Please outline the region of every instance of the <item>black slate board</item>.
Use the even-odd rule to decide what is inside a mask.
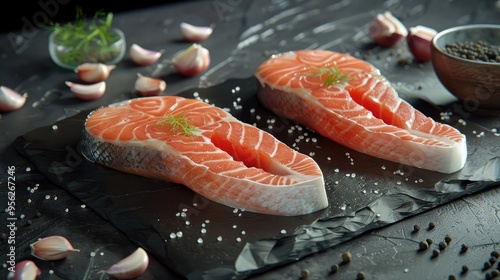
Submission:
[[[123,173],[88,162],[79,153],[79,140],[88,110],[56,123],[57,129],[51,126],[36,129],[18,138],[15,145],[19,152],[32,161],[47,178],[79,199],[126,234],[128,238],[143,248],[178,275],[190,279],[240,279],[304,257],[360,235],[364,232],[393,223],[464,196],[498,185],[500,180],[500,158],[498,154],[500,143],[495,134],[470,121],[465,126],[454,117],[452,124],[468,136],[468,160],[463,170],[449,175],[409,167],[371,157],[351,150],[304,128],[288,132],[297,125],[260,107],[255,95],[258,85],[254,77],[244,79],[232,79],[212,87],[187,90],[178,95],[190,98],[196,97],[222,108],[226,108],[237,118],[272,133],[280,140],[306,154],[311,154],[323,170],[330,205],[327,209],[307,215],[295,217],[279,217],[246,212],[221,205],[196,194],[184,186]],[[426,114],[438,120],[442,109],[418,100],[411,100],[412,104]],[[181,232],[183,237],[170,237]]]

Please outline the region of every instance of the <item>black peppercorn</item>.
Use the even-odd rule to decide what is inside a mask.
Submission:
[[[307,279],[310,275],[310,274],[309,270],[305,269],[304,268],[301,272],[301,279]]]
[[[359,272],[357,275],[357,280],[364,280],[365,279],[365,275],[364,272]]]
[[[415,233],[419,232],[420,228],[420,226],[418,225],[414,225],[413,228],[413,233]]]
[[[445,242],[448,244],[450,244],[452,240],[451,236],[450,235],[446,235],[445,238]]]
[[[440,250],[436,249],[435,248],[432,252],[432,258],[435,258],[439,256],[440,252]]]
[[[429,245],[427,241],[422,241],[421,243],[420,241],[419,249],[423,251],[428,249],[429,247]]]
[[[339,271],[339,265],[337,264],[333,264],[335,265],[332,265],[331,269],[331,273],[335,273]]]
[[[500,257],[500,253],[497,251],[492,251],[491,253],[491,257],[492,256],[498,259]]]
[[[446,249],[447,245],[445,242],[440,242],[439,245],[439,249],[442,250]]]
[[[462,267],[462,272],[463,274],[468,272],[469,270],[468,266],[464,265]]]
[[[433,243],[432,239],[426,239],[426,241],[429,245],[433,244]]]
[[[434,229],[436,227],[436,223],[432,222],[430,222],[428,228],[430,230]]]
[[[464,253],[468,251],[468,246],[466,244],[462,244],[461,247],[461,251],[459,252]]]
[[[449,275],[448,279],[451,280],[456,280],[457,279],[455,275]]]
[[[491,268],[492,264],[488,261],[486,261],[483,266],[484,270],[486,270],[490,268]]]
[[[352,256],[350,252],[346,252],[342,254],[342,259],[344,263],[348,263],[351,262],[352,258]]]

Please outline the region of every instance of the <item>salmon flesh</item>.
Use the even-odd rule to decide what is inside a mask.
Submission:
[[[417,110],[410,104],[398,96],[396,91],[374,66],[367,62],[342,53],[325,50],[299,50],[277,54],[264,61],[258,68],[255,74],[260,83],[260,88],[257,94],[259,101],[271,111],[304,125],[326,137],[361,153],[410,166],[445,173],[452,173],[464,168],[467,156],[466,136],[454,127],[437,122]]]
[[[83,155],[91,161],[117,170],[137,175],[185,185],[195,192],[211,200],[231,207],[264,214],[288,216],[308,214],[326,208],[328,204],[322,171],[313,159],[292,149],[267,132],[238,120],[222,109],[198,100],[174,96],[157,96],[133,99],[109,105],[91,112],[86,120],[81,143]]]

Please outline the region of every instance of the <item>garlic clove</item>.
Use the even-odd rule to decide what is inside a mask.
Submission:
[[[213,29],[215,25],[213,24],[209,26],[197,26],[184,22],[180,23],[180,28],[183,36],[186,41],[193,42],[197,42],[205,40],[209,38],[213,31]]]
[[[164,50],[156,51],[146,49],[136,44],[132,44],[131,48],[130,49],[130,56],[133,62],[139,65],[149,65],[157,62],[164,52]]]
[[[80,80],[90,83],[95,83],[103,81],[108,78],[111,71],[117,67],[114,65],[107,65],[100,63],[84,63],[79,65],[75,70]]]
[[[66,85],[69,87],[76,97],[82,100],[87,101],[95,100],[103,96],[105,92],[106,88],[106,85],[104,81],[88,85],[74,83],[69,81],[65,81]]]
[[[137,94],[144,97],[145,96],[156,96],[164,92],[167,86],[166,82],[160,79],[152,78],[153,77],[148,77],[138,73],[137,76],[138,76],[135,83],[135,90]]]
[[[385,47],[391,47],[398,43],[406,37],[408,33],[408,31],[404,24],[395,17],[388,11],[381,14],[377,14],[370,27],[370,35],[375,42],[379,45]]]
[[[149,258],[145,250],[140,247],[132,253],[132,254],[118,262],[106,270],[101,272],[113,277],[117,279],[128,279],[137,277],[141,275],[145,272],[148,267],[149,263]]]
[[[415,59],[420,62],[427,62],[431,60],[431,43],[433,38],[437,33],[437,31],[431,28],[419,25],[409,29],[409,32],[407,38],[407,44],[410,51]]]
[[[209,51],[205,48],[198,44],[194,43],[189,47],[175,56],[172,60],[173,65],[179,73],[185,76],[194,76],[199,74],[205,71],[208,67],[210,63],[210,56]]]
[[[23,107],[26,102],[28,95],[27,93],[21,94],[17,92],[10,88],[4,86],[0,86],[0,112],[10,112],[14,111]]]
[[[61,236],[51,236],[39,240],[35,242],[30,245],[31,249],[31,254],[36,257],[42,260],[58,260],[62,259],[66,257],[70,254],[75,251],[79,251],[78,249],[74,249],[70,242],[65,238]]]
[[[10,271],[6,278],[9,280],[33,280],[37,278],[37,276],[41,276],[41,271],[32,260],[24,260],[19,262],[15,265],[14,271]]]

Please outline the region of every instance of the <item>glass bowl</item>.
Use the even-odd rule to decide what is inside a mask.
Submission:
[[[49,51],[51,59],[58,65],[67,69],[74,69],[82,63],[101,63],[109,65],[114,65],[121,61],[125,54],[126,48],[126,42],[124,33],[119,28],[111,28],[113,41],[107,44],[107,46],[102,46],[94,41],[88,42],[83,39],[80,43],[69,46],[63,44],[61,39],[56,32],[52,32],[49,37]]]

